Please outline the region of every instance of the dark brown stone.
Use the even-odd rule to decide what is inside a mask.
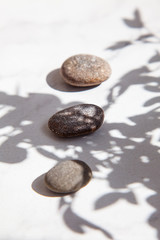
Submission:
[[[49,189],[54,192],[59,193],[71,193],[77,191],[81,188],[85,186],[90,180],[92,176],[92,172],[88,165],[84,162],[79,160],[68,160],[62,162],[58,164],[47,172],[45,175],[45,183],[48,189]]]
[[[49,129],[57,135],[61,137],[71,137],[89,134],[95,131],[102,125],[104,118],[104,114],[103,110],[99,107],[95,105],[91,104],[79,104],[81,105],[76,105],[58,112],[52,116],[49,120],[48,125]]]
[[[66,82],[71,85],[75,86],[82,87],[97,85],[108,79],[111,73],[111,69],[109,64],[103,59],[99,57],[91,55],[80,54],[71,57],[66,60],[62,65],[61,69],[61,73],[64,80]]]

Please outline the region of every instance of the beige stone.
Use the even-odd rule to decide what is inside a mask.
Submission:
[[[109,78],[111,74],[111,69],[109,63],[103,59],[99,57],[92,55],[81,54],[70,57],[62,64],[61,70],[61,74],[65,82],[69,84],[74,86],[81,87],[91,86],[98,85]]]

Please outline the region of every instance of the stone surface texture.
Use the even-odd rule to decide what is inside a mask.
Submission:
[[[88,165],[84,162],[79,160],[69,160],[61,162],[47,172],[45,176],[45,183],[47,187],[48,188],[52,191],[58,193],[71,193],[77,191],[84,186],[90,181],[92,174],[92,172]]]
[[[67,83],[74,86],[83,87],[97,85],[108,79],[111,73],[111,69],[109,64],[103,59],[99,57],[93,55],[79,54],[80,55],[76,55],[69,58],[62,64],[61,71],[62,76]]]
[[[49,120],[48,125],[49,129],[57,135],[61,137],[71,137],[89,134],[97,130],[102,125],[104,118],[104,114],[103,110],[99,107],[95,105],[91,104],[79,104],[81,105],[76,105],[69,108],[67,108],[53,115]]]

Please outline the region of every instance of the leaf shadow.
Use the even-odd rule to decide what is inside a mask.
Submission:
[[[96,200],[95,205],[95,210],[98,210],[102,208],[107,207],[113,204],[119,200],[122,199],[124,199],[130,203],[134,204],[138,204],[137,203],[136,199],[134,195],[131,191],[129,192],[124,193],[118,192],[108,193],[102,196],[98,199]]]
[[[160,54],[157,50],[154,56],[153,56],[149,59],[149,63],[160,62]]]
[[[134,28],[143,28],[144,26],[141,16],[140,11],[137,9],[136,9],[133,14],[133,18],[131,19],[124,18],[123,20],[125,24],[129,27]]]
[[[116,50],[124,48],[132,44],[132,42],[130,41],[119,41],[114,44],[106,48],[105,50]]]
[[[85,234],[84,226],[86,229],[86,227],[90,228],[94,230],[98,230],[104,234],[107,238],[108,239],[113,239],[113,236],[105,229],[104,229],[96,224],[93,223],[79,216],[74,212],[73,211],[70,205],[68,205],[65,210],[63,214],[63,219],[65,223],[68,227],[69,228],[74,232],[81,234]],[[62,203],[65,204],[65,203],[66,202]],[[63,206],[62,204],[61,208]]]

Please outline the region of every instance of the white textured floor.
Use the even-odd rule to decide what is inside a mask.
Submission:
[[[105,240],[109,239],[120,240],[160,240],[160,112],[159,108],[160,94],[160,0],[76,0],[0,0],[0,7],[0,145],[0,240],[87,240],[94,239]],[[105,121],[102,127],[94,134],[79,138],[69,139],[56,139],[48,129],[47,124],[49,117],[59,110],[77,103],[93,103],[103,108],[105,112]],[[112,68],[112,75],[110,79],[97,87],[86,89],[81,89],[68,86],[64,84],[58,73],[58,69],[66,58],[79,53],[93,54],[108,60]],[[93,172],[93,180],[76,194],[62,197],[55,196],[44,187],[43,180],[44,173],[57,163],[67,159],[79,159],[85,161],[91,168]]]

